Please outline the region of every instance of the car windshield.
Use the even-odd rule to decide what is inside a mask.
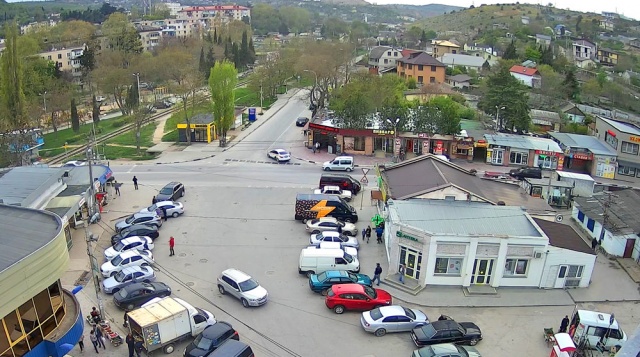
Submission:
[[[173,188],[171,187],[165,187],[158,193],[165,195],[171,195],[173,192]]]
[[[324,272],[319,274],[318,273],[317,280],[321,282],[326,280],[326,273]]]
[[[349,272],[347,272],[348,276],[351,281],[356,282],[358,281],[358,278],[356,274]]]
[[[374,321],[376,321],[382,318],[383,316],[379,308],[375,308],[369,312],[371,317]]]
[[[205,337],[201,334],[194,340],[194,345],[199,349],[206,351],[208,351],[214,341]]]
[[[415,320],[416,316],[414,312],[409,309],[403,307],[405,314],[413,320]]]
[[[435,330],[431,324],[428,324],[421,327],[421,328],[423,332],[427,338],[431,338],[435,335],[437,331]]]
[[[312,219],[311,222],[311,224],[316,224],[321,220],[317,219]]]
[[[128,224],[131,224],[135,219],[135,217],[136,216],[133,215],[129,216],[126,220],[125,218],[125,222]]]
[[[368,295],[370,298],[374,299],[377,297],[377,293],[374,288],[367,286],[363,286],[364,289],[367,296]]]
[[[116,243],[113,247],[115,250],[116,251],[120,251],[124,248],[124,244],[120,241]]]
[[[117,282],[121,283],[124,282],[125,278],[126,278],[126,274],[125,273],[121,271],[122,272],[117,273],[114,278]]]
[[[148,207],[147,206],[147,211],[150,212],[155,212],[157,208],[158,208],[156,204],[154,204],[152,205]]]
[[[254,289],[260,285],[255,281],[256,280],[250,279],[243,282],[239,283],[240,290],[243,291],[249,291]]]
[[[348,263],[352,263],[354,260],[354,259],[350,254],[344,253],[343,259],[344,258]]]
[[[126,298],[128,295],[127,291],[125,290],[127,289],[122,289],[120,290],[116,293],[116,294],[122,298]]]
[[[117,256],[111,261],[112,265],[117,266],[121,263],[123,259],[122,258],[119,254],[118,256]]]

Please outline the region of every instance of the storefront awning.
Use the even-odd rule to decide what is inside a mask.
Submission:
[[[59,196],[54,198],[47,204],[46,209],[53,208],[58,208],[67,207],[71,208],[75,207],[75,208],[79,207],[80,203],[85,198],[81,195],[74,195],[72,196]]]

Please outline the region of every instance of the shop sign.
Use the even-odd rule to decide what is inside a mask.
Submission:
[[[208,124],[193,124],[192,127],[195,128],[207,128]]]
[[[636,136],[630,136],[630,141],[638,143],[640,143],[640,137]]]
[[[81,207],[85,204],[86,200],[84,196],[82,196],[82,197],[78,203],[78,206]]]
[[[397,231],[396,234],[397,237],[406,239],[417,242],[419,242],[421,241],[417,238],[407,234],[400,231]]]
[[[309,128],[314,129],[324,130],[325,131],[337,133],[339,132],[338,128],[331,127],[318,124],[314,123],[309,123]]]
[[[423,149],[422,151],[424,154],[429,153],[429,140],[424,140],[422,144],[423,144]]]
[[[576,153],[574,153],[573,156],[574,159],[585,160],[591,160],[593,159],[592,154]]]
[[[393,135],[395,134],[394,130],[385,130],[373,129],[372,132],[373,134],[382,135]]]
[[[485,140],[479,139],[481,140],[477,140],[474,144],[475,147],[480,148],[487,148],[488,146],[488,144],[486,140]]]
[[[418,138],[429,138],[429,137],[428,133],[418,133]]]
[[[558,156],[556,155],[558,154],[552,151],[539,150],[535,150],[535,154],[538,155],[554,156]]]
[[[443,153],[443,142],[441,141],[437,141],[436,143],[436,147],[433,154],[440,155]]]

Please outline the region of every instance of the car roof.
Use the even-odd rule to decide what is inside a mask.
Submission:
[[[151,285],[155,288],[157,283],[150,283],[138,282],[125,286],[123,289],[129,292],[135,291],[144,287]]]
[[[216,323],[205,328],[201,335],[209,339],[215,339],[228,331],[233,330],[233,327],[229,323],[222,321],[217,321]]]
[[[150,226],[142,224],[134,224],[122,230],[129,232],[133,230],[144,229],[146,229],[152,231],[157,231],[157,228]]]
[[[439,354],[456,353],[458,352],[456,345],[448,343],[443,343],[445,344],[438,344],[430,346],[433,352],[437,355]]]
[[[143,270],[142,267],[136,266],[129,266],[131,267],[127,267],[121,270],[124,274],[130,274],[141,271],[142,272],[144,272],[144,268]]]
[[[156,214],[156,212],[136,212],[132,214],[132,216],[137,217],[155,216]]]
[[[244,350],[249,346],[242,342],[232,339],[228,339],[215,350],[208,356],[229,356]]]
[[[324,231],[320,233],[322,234],[320,235],[324,236],[328,236],[339,237],[345,234],[341,233],[340,233],[336,231]]]
[[[171,182],[167,184],[162,188],[167,187],[174,187],[181,184],[180,182]]]
[[[345,271],[329,270],[331,271],[325,271],[326,276],[329,278],[341,277],[345,277],[348,276],[347,272]]]
[[[272,151],[275,151],[279,153],[289,153],[284,149],[275,149]]]
[[[380,313],[384,316],[396,316],[398,315],[407,316],[403,307],[398,305],[392,305],[390,306],[383,306],[379,307],[379,309]]]
[[[334,293],[338,294],[347,293],[364,293],[364,286],[359,284],[353,283],[349,283],[351,284],[345,284],[333,285],[332,288],[334,292]]]
[[[137,251],[139,250],[128,250],[123,252],[122,252],[118,255],[120,255],[122,259],[128,258],[132,256],[142,255]]]
[[[120,241],[123,244],[131,243],[137,241],[141,241],[147,243],[147,240],[145,236],[132,236],[125,238]]]
[[[318,223],[325,222],[338,222],[339,220],[337,218],[333,217],[319,217],[321,218],[313,219],[318,221]],[[326,185],[325,187],[327,187]]]
[[[459,324],[453,320],[437,320],[439,321],[434,321],[431,323],[432,327],[436,330],[451,330],[456,329],[456,330],[460,328]]]
[[[156,202],[156,206],[161,206],[172,205],[176,205],[176,202],[168,200],[164,200],[166,201],[160,201]]]
[[[330,190],[340,190],[342,189],[338,186],[334,185],[325,185],[324,188]]]
[[[222,274],[227,276],[234,280],[234,281],[239,282],[245,281],[251,279],[251,276],[239,270],[234,268],[230,268],[223,271]]]

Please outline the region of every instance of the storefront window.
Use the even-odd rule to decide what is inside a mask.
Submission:
[[[520,152],[513,152],[513,150],[510,154],[510,162],[511,164],[522,165],[528,165],[528,153]]]
[[[635,176],[636,174],[636,169],[632,167],[619,165],[621,166],[618,167],[618,174],[628,176]]]
[[[462,263],[463,259],[461,258],[436,258],[436,264],[434,274],[442,274],[460,276]]]
[[[354,137],[353,146],[353,150],[358,151],[365,151],[365,137]]]
[[[526,276],[528,264],[529,260],[525,259],[507,259],[504,272],[504,276]]]
[[[605,141],[615,149],[617,149],[618,144],[618,140],[615,136],[611,135],[607,132],[605,132]]]

